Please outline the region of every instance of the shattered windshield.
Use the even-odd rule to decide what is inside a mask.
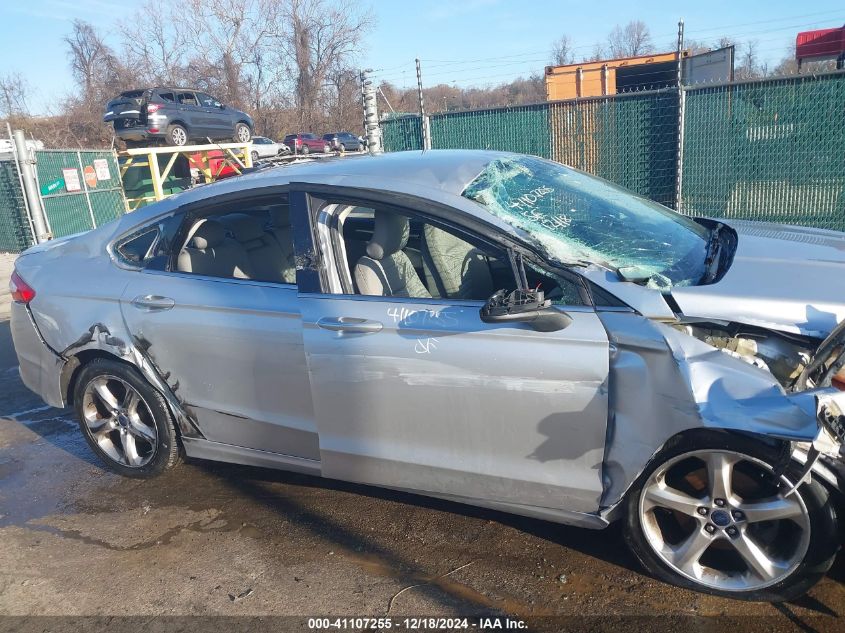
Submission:
[[[640,280],[650,287],[662,290],[699,283],[705,272],[708,231],[691,219],[606,181],[556,163],[535,157],[521,156],[494,160],[461,194],[481,204],[494,214],[531,235],[550,256],[564,262],[582,261],[607,266],[617,270],[626,278]]]

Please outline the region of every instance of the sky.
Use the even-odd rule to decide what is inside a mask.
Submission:
[[[447,83],[463,87],[492,85],[540,72],[550,59],[553,42],[566,33],[571,39],[577,55],[590,55],[596,42],[605,41],[613,27],[637,19],[646,22],[658,50],[673,50],[679,18],[684,18],[686,38],[710,42],[726,35],[740,41],[757,40],[760,57],[774,66],[785,54],[798,31],[845,25],[845,3],[841,0],[817,0],[805,3],[782,0],[713,0],[681,3],[657,1],[481,0],[373,0],[361,4],[370,6],[377,21],[372,33],[361,35],[364,50],[359,65],[373,69],[375,77],[402,86],[415,86],[414,58],[420,57],[424,84]],[[26,77],[32,89],[28,102],[34,114],[44,113],[53,101],[70,92],[73,86],[63,37],[70,32],[73,18],[86,19],[112,38],[116,19],[124,16],[133,3],[125,0],[0,0],[0,75],[18,71]]]

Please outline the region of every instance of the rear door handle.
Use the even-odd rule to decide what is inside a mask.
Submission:
[[[155,295],[136,296],[131,302],[134,307],[140,310],[149,312],[169,310],[175,306],[175,302],[172,298]]]
[[[383,327],[382,323],[376,321],[352,317],[325,317],[317,320],[317,326],[322,329],[354,333],[376,333],[381,331]]]

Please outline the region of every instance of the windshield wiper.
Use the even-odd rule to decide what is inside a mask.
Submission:
[[[713,267],[713,263],[717,260],[721,253],[721,245],[720,235],[721,231],[724,226],[722,223],[717,223],[713,229],[707,242],[705,252],[704,266],[705,270],[700,283],[708,283],[716,277],[719,271],[719,266]]]

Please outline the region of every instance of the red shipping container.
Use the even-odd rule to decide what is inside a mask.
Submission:
[[[825,29],[801,32],[796,37],[796,59],[800,60],[805,59],[822,57],[827,58],[836,58],[845,52],[845,26],[839,28]]]

